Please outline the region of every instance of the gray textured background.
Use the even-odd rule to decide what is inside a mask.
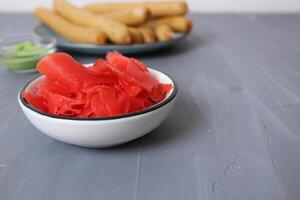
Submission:
[[[175,48],[150,55],[137,56],[147,64],[172,75],[179,85],[180,95],[176,108],[169,118],[156,130],[144,137],[119,147],[104,149],[85,149],[61,143],[43,135],[28,122],[17,104],[16,94],[20,86],[37,74],[16,74],[8,71],[1,65],[0,74],[0,200],[64,200],[68,199],[77,200],[89,199],[98,200],[180,200],[184,199],[217,200],[300,200],[300,35],[300,15],[193,15],[194,28],[189,38]],[[30,32],[36,22],[31,15],[0,14],[0,37]],[[83,62],[93,62],[96,57],[74,55]]]

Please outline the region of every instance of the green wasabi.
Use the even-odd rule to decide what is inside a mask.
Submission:
[[[5,57],[3,57],[2,62],[10,69],[16,71],[21,71],[34,70],[37,62],[48,50],[48,49],[37,44],[35,44],[29,41],[25,41],[18,44],[17,44],[7,47],[7,53]]]

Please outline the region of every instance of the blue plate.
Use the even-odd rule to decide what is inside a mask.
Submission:
[[[177,44],[179,42],[184,38],[185,38],[186,34],[176,33],[173,39],[169,41],[163,42],[157,42],[149,44],[144,44],[122,45],[116,45],[112,44],[100,45],[95,45],[80,43],[74,43],[67,40],[57,34],[50,29],[46,26],[42,24],[40,24],[36,26],[35,25],[34,30],[35,34],[41,37],[55,38],[57,45],[57,47],[67,50],[85,53],[96,54],[101,55],[105,54],[109,51],[116,50],[124,54],[135,54],[151,52],[170,47],[173,45]]]

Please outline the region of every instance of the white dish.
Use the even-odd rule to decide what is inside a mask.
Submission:
[[[23,87],[21,89],[18,95],[18,101],[25,115],[32,124],[43,133],[57,140],[79,146],[86,147],[93,147],[98,148],[109,147],[125,143],[140,137],[148,133],[157,127],[166,119],[173,107],[177,97],[177,87],[170,77],[159,71],[149,68],[151,74],[163,83],[172,83],[174,87],[167,95],[164,100],[146,109],[136,112],[128,114],[102,118],[80,118],[60,117],[43,112],[35,108],[26,102],[21,96],[22,91],[32,90],[36,84],[44,78],[43,76],[38,77],[29,82]]]

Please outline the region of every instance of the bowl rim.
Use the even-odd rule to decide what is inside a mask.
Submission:
[[[166,76],[172,81],[173,89],[171,93],[168,97],[161,101],[145,109],[144,109],[134,112],[126,114],[110,116],[111,117],[105,117],[85,118],[79,117],[79,118],[63,116],[59,116],[52,114],[44,112],[34,107],[27,102],[26,102],[24,98],[21,97],[21,93],[34,81],[37,79],[42,77],[44,75],[40,75],[36,77],[35,77],[29,81],[23,86],[19,89],[18,96],[19,102],[21,102],[23,106],[36,113],[50,118],[57,119],[72,121],[102,121],[118,119],[122,119],[140,115],[154,111],[166,105],[172,101],[176,97],[178,93],[178,89],[177,85],[173,79],[167,74],[158,70],[151,68],[149,69],[153,70],[158,71]]]

